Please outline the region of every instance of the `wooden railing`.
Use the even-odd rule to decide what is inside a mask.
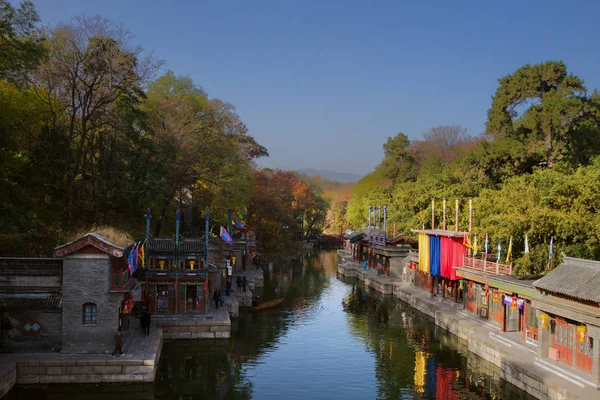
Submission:
[[[494,262],[490,261],[485,261],[481,259],[464,256],[463,259],[463,268],[471,269],[491,275],[512,275],[512,265],[507,265]]]

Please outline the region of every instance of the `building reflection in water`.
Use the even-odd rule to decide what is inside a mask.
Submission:
[[[500,369],[466,350],[466,346],[460,339],[435,325],[432,319],[416,311],[403,302],[384,298],[359,284],[354,284],[342,301],[343,310],[348,314],[348,322],[351,326],[353,333],[362,338],[377,357],[377,376],[379,380],[379,398],[420,398],[441,400],[476,399],[533,399],[532,397],[510,385],[500,377]],[[406,385],[412,389],[412,395],[406,392]]]

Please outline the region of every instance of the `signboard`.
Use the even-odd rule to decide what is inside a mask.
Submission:
[[[227,274],[228,276],[232,276],[232,267],[230,261],[231,260],[227,260]]]

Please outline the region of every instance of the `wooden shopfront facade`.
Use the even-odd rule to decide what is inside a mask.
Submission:
[[[536,310],[539,323],[540,349],[540,356],[546,357],[583,372],[587,374],[595,384],[600,384],[600,351],[598,347],[600,339],[600,274],[600,262],[569,257],[563,255],[563,262],[556,268],[540,279],[534,282],[533,286],[539,291],[539,296],[532,302]]]
[[[533,286],[533,280],[521,280],[511,275],[505,275],[499,271],[508,272],[510,267],[494,263],[488,263],[490,268],[483,268],[473,267],[474,263],[472,257],[465,257],[462,267],[456,268],[457,273],[462,279],[461,285],[464,286],[464,302],[465,310],[495,325],[503,332],[521,332],[521,339],[535,345],[538,339],[537,327],[538,323],[535,312],[532,306],[532,298],[538,294]]]
[[[179,241],[168,238],[153,238],[148,243],[148,266],[146,272],[146,294],[147,302],[153,311],[164,313],[206,312],[210,293],[204,290],[205,279],[210,278],[210,292],[219,287],[214,278],[218,275],[218,271],[211,271],[204,263],[204,242],[200,239],[183,239]]]

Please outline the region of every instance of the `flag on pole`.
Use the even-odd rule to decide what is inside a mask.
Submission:
[[[525,248],[524,253],[527,254],[530,252],[529,248],[528,237],[526,234],[525,239]]]
[[[547,269],[550,269],[551,267],[553,252],[553,238],[552,236],[550,244],[548,260]]]
[[[488,234],[486,234],[485,245],[485,259],[487,259],[488,251]]]
[[[465,234],[464,238],[463,236],[463,245],[468,248],[472,249],[472,245],[468,236],[468,234]]]
[[[512,255],[512,235],[510,238],[508,249],[507,251],[506,264],[508,264],[510,263],[510,259]]]
[[[497,258],[497,262],[500,262],[501,254],[501,244],[500,237],[499,237],[497,253],[498,253]]]
[[[142,245],[140,249],[141,262],[142,268],[145,268],[145,246],[146,240]]]
[[[476,233],[475,235],[474,233],[473,248],[473,256],[476,256],[478,252],[477,237]]]
[[[227,231],[222,225],[220,228],[220,235],[221,239],[228,243],[228,244],[232,245],[234,244],[233,240],[230,235]]]
[[[246,230],[246,229],[245,225],[240,222],[239,219],[236,218],[236,220],[235,224],[236,228],[237,228],[241,230]]]

